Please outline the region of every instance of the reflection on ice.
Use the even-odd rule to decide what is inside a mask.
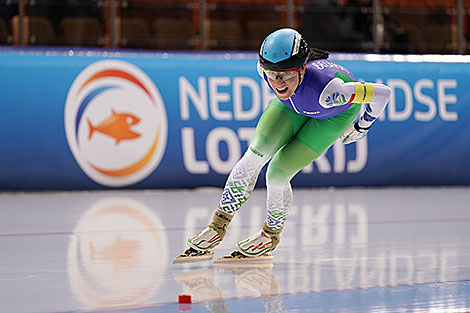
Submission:
[[[101,307],[128,306],[146,302],[157,292],[163,279],[168,260],[168,243],[162,222],[151,210],[139,202],[128,198],[116,198],[112,197],[99,200],[90,207],[80,219],[74,231],[74,235],[70,237],[68,252],[68,273],[71,287],[78,299],[88,306]]]
[[[280,292],[280,285],[275,276],[271,273],[272,263],[262,263],[258,264],[241,264],[238,266],[235,264],[221,264],[213,266],[223,274],[231,274],[235,280],[235,285],[248,291],[247,297],[255,297],[260,298],[266,313],[278,313],[285,312],[282,299]],[[173,275],[175,280],[184,285],[186,292],[191,294],[195,301],[203,303],[210,312],[215,313],[229,313],[231,312],[225,301],[224,297],[231,298],[234,294],[228,294],[224,295],[220,288],[215,285],[213,280],[214,274],[213,270],[205,269],[197,269],[178,272]]]

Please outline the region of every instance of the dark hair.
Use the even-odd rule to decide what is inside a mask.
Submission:
[[[310,48],[310,51],[309,56],[307,62],[320,59],[328,59],[329,55],[329,52],[318,48]]]

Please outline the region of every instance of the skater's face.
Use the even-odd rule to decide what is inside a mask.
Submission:
[[[278,98],[282,100],[286,100],[291,97],[294,93],[297,87],[301,82],[303,78],[305,71],[305,66],[304,66],[296,70],[290,71],[277,72],[273,71],[265,71],[268,81],[275,93]]]

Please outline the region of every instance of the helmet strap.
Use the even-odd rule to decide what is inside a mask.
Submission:
[[[302,70],[301,70],[299,71],[298,72],[298,84],[294,92],[295,95],[297,91],[300,86],[302,77],[300,73]]]

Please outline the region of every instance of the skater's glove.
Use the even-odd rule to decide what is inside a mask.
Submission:
[[[357,122],[348,127],[340,137],[343,143],[343,144],[347,144],[361,140],[365,137],[370,127],[366,128],[361,128],[358,124]]]

